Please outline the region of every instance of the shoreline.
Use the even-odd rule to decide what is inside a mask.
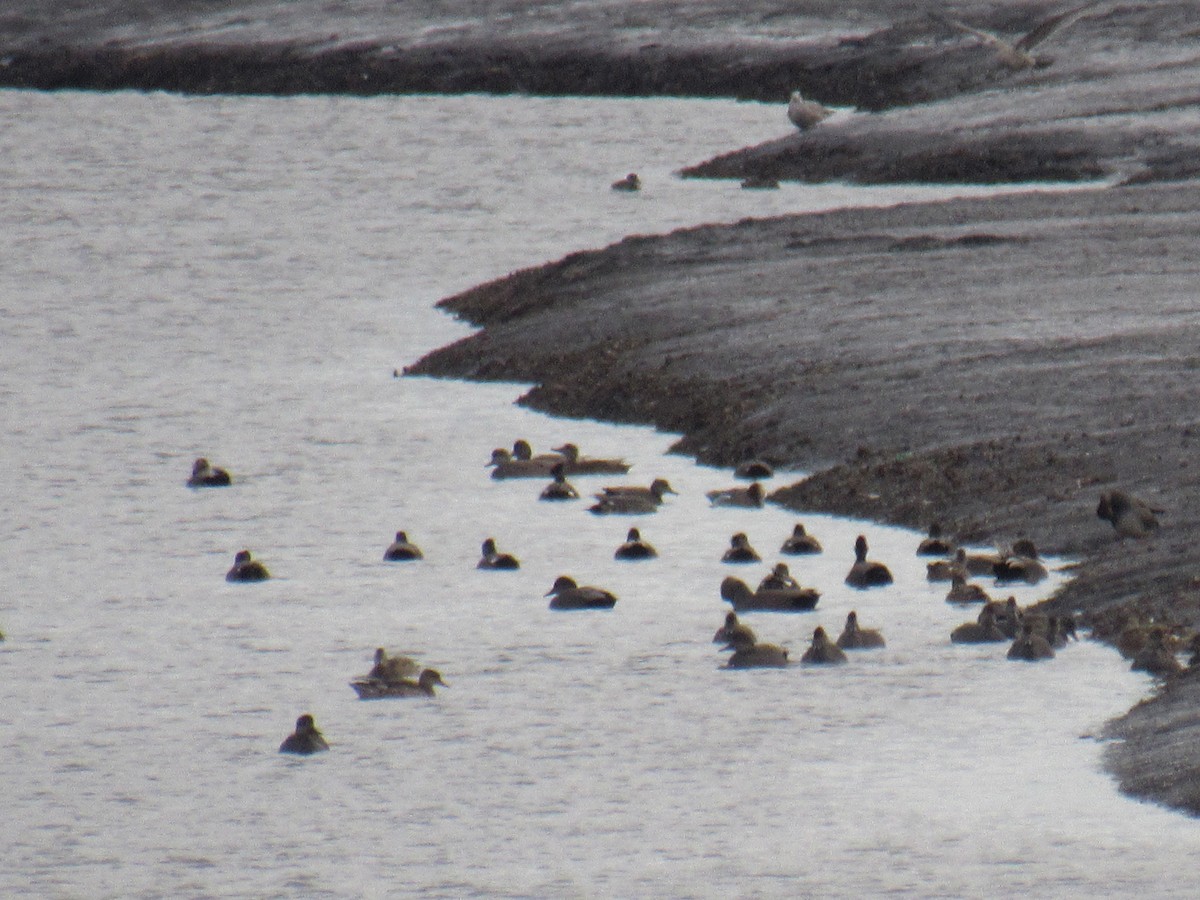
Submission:
[[[657,237],[636,237],[508,276],[442,301],[441,307],[483,329],[408,366],[405,374],[535,383],[521,401],[550,414],[653,425],[685,436],[672,449],[727,467],[753,456],[813,474],[770,498],[790,509],[851,515],[922,530],[935,520],[961,542],[1003,544],[1028,536],[1045,552],[1080,559],[1074,579],[1045,607],[1074,614],[1111,643],[1117,615],[1173,624],[1191,633],[1200,622],[1200,528],[1200,471],[1192,465],[1200,430],[1192,399],[1200,380],[1200,311],[1192,315],[1194,262],[1168,279],[1140,267],[1147,241],[1175,264],[1184,259],[1200,221],[1200,184],[1030,194],[831,212],[686,229]],[[1125,792],[1200,815],[1200,755],[1192,751],[1200,678],[1190,671],[1110,725],[1104,759]],[[1101,491],[1122,488],[1165,509],[1162,531],[1145,541],[1121,541],[1095,511]]]

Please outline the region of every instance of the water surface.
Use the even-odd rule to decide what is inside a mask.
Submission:
[[[393,370],[467,331],[432,308],[437,299],[512,270],[634,234],[755,215],[936,196],[934,189],[787,188],[773,193],[673,178],[679,166],[786,132],[782,109],[720,102],[485,98],[183,98],[160,95],[2,92],[0,263],[4,475],[0,524],[0,761],[6,793],[4,880],[10,894],[33,896],[772,896],[897,894],[923,896],[1192,896],[1182,861],[1198,846],[1192,820],[1121,797],[1100,767],[1095,731],[1151,688],[1108,649],[1083,642],[1046,665],[1010,664],[999,647],[953,647],[948,630],[974,613],[948,607],[913,553],[917,534],[819,515],[802,517],[827,552],[791,569],[824,595],[813,614],[746,616],[761,637],[801,651],[816,624],[837,633],[851,608],[889,643],[837,670],[725,671],[710,639],[728,607],[716,595],[730,533],[745,530],[765,560],[738,573],[756,583],[797,518],[783,510],[710,510],[702,492],[734,483],[728,473],[665,454],[673,438],[650,430],[544,418],[512,405],[521,387],[392,378]],[[580,488],[666,476],[681,493],[646,520],[594,518],[578,503],[538,503],[539,482],[491,482],[483,465],[491,450],[523,436],[541,450],[565,441],[633,463],[629,479],[576,479]],[[434,700],[359,702],[348,686],[379,644],[417,655],[451,682]],[[563,572],[620,595],[610,613],[553,614],[542,595]],[[858,532],[897,575],[894,587],[860,594],[842,585]],[[305,760],[274,752],[300,712],[314,713],[334,750]],[[196,455],[233,469],[234,488],[193,492],[182,485]],[[246,546],[277,576],[263,585],[226,585],[222,574]],[[525,563],[517,573],[477,572],[478,544],[490,534]],[[610,555],[635,523],[662,554],[649,564],[619,564]],[[426,549],[420,564],[384,564],[381,553],[401,527]],[[635,169],[647,187],[635,196],[611,193],[608,183]],[[1048,585],[1013,591],[1025,604],[1062,583],[1058,572]]]

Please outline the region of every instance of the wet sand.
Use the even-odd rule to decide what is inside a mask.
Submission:
[[[411,366],[411,373],[536,382],[527,402],[555,413],[650,423],[684,434],[678,449],[712,463],[733,464],[753,455],[813,475],[772,498],[798,510],[828,510],[923,528],[935,519],[962,541],[1004,544],[1019,536],[1080,560],[1076,579],[1052,604],[1115,638],[1115,609],[1191,629],[1200,625],[1200,478],[1195,457],[1200,434],[1200,305],[1196,301],[1200,187],[1193,181],[1200,142],[1200,9],[1189,3],[1105,4],[1036,49],[1054,56],[1053,64],[1014,72],[981,44],[929,18],[935,2],[856,3],[854,20],[833,0],[746,11],[727,3],[553,3],[530,15],[515,1],[482,18],[463,3],[365,6],[353,20],[308,3],[179,3],[151,16],[115,3],[69,7],[48,24],[29,0],[0,15],[0,81],[33,87],[152,87],[204,91],[522,90],[545,93],[678,93],[779,99],[781,140],[696,165],[694,176],[951,181],[1106,178],[1120,187],[815,215],[692,229],[578,254],[450,298],[445,306],[484,330]],[[1200,679],[1187,674],[1113,724],[1106,759],[1125,791],[1200,814]],[[1118,486],[1164,509],[1162,530],[1149,539],[1120,541],[1094,511],[1101,492]],[[970,23],[1018,35],[1060,3],[956,3]],[[790,134],[781,106],[792,86],[823,101],[858,107],[810,132]]]

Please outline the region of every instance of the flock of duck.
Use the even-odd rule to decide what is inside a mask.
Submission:
[[[1032,541],[1023,538],[1001,553],[971,553],[951,542],[934,523],[914,551],[925,558],[928,582],[949,582],[946,602],[958,606],[979,605],[979,615],[953,629],[949,637],[953,643],[1008,643],[1007,659],[1032,661],[1049,659],[1078,636],[1074,619],[1019,607],[1015,596],[995,600],[973,577],[990,576],[996,585],[1037,584],[1049,574]],[[755,588],[730,575],[720,583],[720,596],[732,606],[712,640],[729,655],[726,669],[776,668],[792,665],[787,648],[761,641],[738,614],[755,611],[802,612],[815,609],[821,593],[796,581],[785,562],[778,562]],[[511,450],[496,448],[488,464],[493,479],[529,478],[548,479],[538,497],[544,503],[578,499],[582,496],[567,477],[628,474],[630,466],[622,460],[584,457],[573,443],[536,456],[527,441],[517,440]],[[434,696],[435,685],[447,686],[438,670],[420,667],[411,657],[390,655],[383,647],[376,649],[372,670],[349,684],[361,699]],[[881,630],[860,626],[856,610],[849,611],[841,634],[834,640],[818,626],[799,662],[806,665],[846,664],[850,652],[887,646]],[[592,494],[594,515],[649,516],[677,492],[661,477],[647,485],[621,484],[604,486]],[[1096,515],[1112,524],[1119,537],[1144,537],[1158,527],[1156,510],[1119,490],[1103,494]],[[553,610],[612,609],[619,599],[609,589],[579,584],[567,574],[557,577],[546,595]],[[769,465],[753,460],[734,471],[750,484],[707,492],[711,506],[762,508],[766,496],[759,479],[773,475]],[[856,537],[853,561],[844,579],[846,586],[865,591],[894,583],[887,564],[870,558],[866,536]],[[1163,629],[1147,631],[1133,667],[1160,674],[1178,664],[1169,635]],[[295,732],[282,743],[280,752],[308,754],[329,748],[310,714],[298,718]],[[798,522],[778,547],[779,554],[796,557],[824,553],[821,542]],[[225,577],[231,582],[255,582],[271,578],[265,566],[242,549]],[[634,526],[614,552],[614,559],[631,561],[653,559],[659,554]],[[191,487],[224,487],[234,483],[228,472],[198,458],[187,483]],[[720,562],[735,565],[763,561],[744,531],[733,534]],[[499,550],[493,536],[483,541],[477,569],[520,569],[520,560]],[[400,562],[420,561],[424,553],[400,530],[384,553],[384,560]],[[1194,650],[1200,656],[1199,639]]]

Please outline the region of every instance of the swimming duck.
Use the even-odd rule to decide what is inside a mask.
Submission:
[[[732,646],[754,644],[757,639],[752,629],[748,626],[740,622],[736,612],[731,611],[726,614],[724,625],[715,632],[712,642]]]
[[[943,537],[941,524],[935,522],[929,526],[927,537],[920,542],[916,551],[917,555],[940,556],[949,556],[955,552],[954,544]]]
[[[539,497],[541,501],[558,501],[578,499],[579,495],[573,485],[566,481],[564,463],[560,462],[553,466],[551,473],[553,480],[544,487]]]
[[[1054,658],[1055,651],[1046,638],[1036,633],[1031,622],[1024,622],[1022,627],[1021,635],[1014,642],[1008,651],[1007,656],[1009,660],[1035,661]]]
[[[805,526],[797,522],[791,535],[782,545],[779,552],[790,555],[796,555],[817,554],[822,552],[822,546],[816,538],[806,533]]]
[[[619,494],[615,495],[597,495],[596,503],[589,507],[589,511],[596,515],[622,514],[627,515],[644,515],[656,513],[660,507],[660,503],[649,497],[632,494]]]
[[[590,586],[578,586],[570,576],[559,576],[545,596],[552,597],[549,608],[559,610],[598,609],[613,608],[618,598],[607,590]]]
[[[534,455],[531,444],[526,439],[519,439],[514,442],[512,452],[512,458],[517,461],[528,462],[532,461],[547,464],[552,466],[562,461],[562,455],[558,453],[539,454]]]
[[[306,755],[329,750],[329,745],[320,731],[316,728],[313,716],[305,713],[297,719],[295,731],[284,740],[279,748],[279,752],[302,755]]]
[[[733,577],[727,577],[721,582],[720,593],[723,600],[731,603],[736,611],[783,611],[796,612],[812,610],[816,605],[820,596],[819,592],[812,588],[771,589],[754,592],[740,579]]]
[[[758,668],[780,668],[789,666],[788,650],[777,645],[753,641],[748,643],[744,642],[726,648],[734,651],[726,663],[726,668],[733,669]]]
[[[886,643],[881,633],[874,629],[862,629],[859,625],[856,611],[849,611],[844,628],[836,643],[839,648],[846,649],[868,649],[885,647]]]
[[[754,508],[760,508],[764,506],[765,492],[761,484],[756,481],[744,488],[731,488],[706,492],[706,496],[709,500],[712,506]]]
[[[956,627],[951,633],[951,642],[956,643],[978,643],[1001,642],[1012,639],[997,624],[995,607],[989,604],[985,606],[977,621],[964,623]]]
[[[423,553],[417,546],[409,541],[405,531],[397,531],[395,539],[385,552],[384,557],[385,561],[408,561],[419,560],[423,558]]]
[[[431,697],[435,696],[434,685],[449,686],[437,670],[426,668],[420,674],[417,680],[403,679],[390,681],[368,680],[355,681],[350,684],[361,699],[378,699],[394,697],[416,697],[420,696]]]
[[[399,681],[419,672],[419,667],[415,660],[407,656],[389,656],[385,648],[380,647],[376,649],[374,657],[374,665],[368,674],[367,678],[385,682]]]
[[[552,467],[561,462],[561,456],[553,460],[540,458],[534,459],[517,459],[507,450],[503,448],[497,448],[492,451],[491,459],[486,465],[493,468],[491,475],[493,479],[545,477],[551,474]]]
[[[616,549],[614,557],[621,560],[641,560],[655,558],[658,554],[654,547],[641,538],[639,528],[629,528],[625,542]]]
[[[631,466],[623,460],[617,459],[594,458],[581,456],[578,446],[572,443],[566,443],[559,447],[554,448],[555,452],[561,454],[567,474],[626,474]]]
[[[250,551],[244,549],[236,554],[234,564],[226,575],[226,581],[231,582],[253,582],[267,580],[270,576],[268,571],[262,563],[252,559]]]
[[[227,486],[231,485],[232,481],[231,477],[225,469],[212,467],[206,458],[199,458],[194,461],[192,472],[187,482],[188,487],[204,487]]]
[[[757,562],[761,561],[760,557],[750,544],[748,537],[745,533],[739,532],[732,535],[730,541],[730,546],[724,553],[721,560],[724,563],[735,563],[739,564]]]
[[[969,553],[963,551],[962,561],[969,576],[993,575],[996,565],[1004,560],[1006,554],[996,553]],[[959,558],[956,553],[956,560]]]
[[[665,479],[655,479],[649,487],[633,486],[619,486],[607,487],[595,495],[597,502],[588,509],[595,514],[647,514],[656,512],[663,501],[664,494],[676,493]]]
[[[677,494],[666,479],[655,478],[649,486],[631,485],[623,485],[607,486],[595,495],[599,500],[612,497],[639,497],[651,500],[658,504],[662,504],[665,494]]]
[[[832,115],[832,110],[815,101],[807,100],[802,96],[801,91],[792,91],[787,108],[787,116],[793,125],[802,131],[809,130]]]
[[[871,587],[888,585],[893,582],[893,578],[888,568],[884,564],[866,559],[868,548],[867,541],[863,535],[859,535],[856,540],[855,547],[856,560],[845,578],[845,583],[852,587],[863,589]]]
[[[847,662],[847,657],[843,650],[830,640],[822,627],[818,626],[813,633],[812,642],[801,658],[801,662],[807,664],[839,664]]]
[[[787,565],[781,562],[776,564],[772,571],[759,582],[758,591],[799,589],[800,585],[791,575]]]
[[[976,584],[968,582],[960,572],[956,572],[952,577],[952,585],[945,598],[947,603],[961,604],[978,603],[986,603],[990,599],[984,588]]]
[[[980,613],[981,618],[989,607],[993,610],[996,624],[1010,640],[1016,638],[1020,633],[1025,617],[1024,611],[1018,605],[1015,597],[1011,596],[1005,601],[988,601]]]
[[[1154,508],[1123,491],[1114,490],[1102,493],[1097,510],[1097,515],[1100,519],[1109,521],[1119,537],[1143,538],[1160,527],[1156,514],[1163,510]]]
[[[1013,544],[1012,550],[993,566],[993,573],[998,583],[1002,584],[1020,581],[1030,584],[1036,584],[1048,576],[1048,571],[1044,564],[1040,561],[1036,547],[1030,539],[1020,539]]]
[[[511,554],[498,552],[495,539],[490,537],[484,540],[481,549],[481,558],[477,564],[477,569],[494,570],[513,570],[521,568],[517,558]]]
[[[611,189],[615,191],[632,192],[640,190],[641,184],[639,176],[635,173],[629,173],[627,176],[611,184]]]
[[[736,467],[733,474],[736,478],[752,480],[768,479],[774,476],[774,470],[770,464],[762,460],[752,459],[743,462]]]
[[[926,564],[927,580],[931,582],[952,580],[957,576],[965,579],[969,573],[966,561],[967,557],[966,551],[962,548],[957,548],[952,559],[941,559],[932,561]]]

